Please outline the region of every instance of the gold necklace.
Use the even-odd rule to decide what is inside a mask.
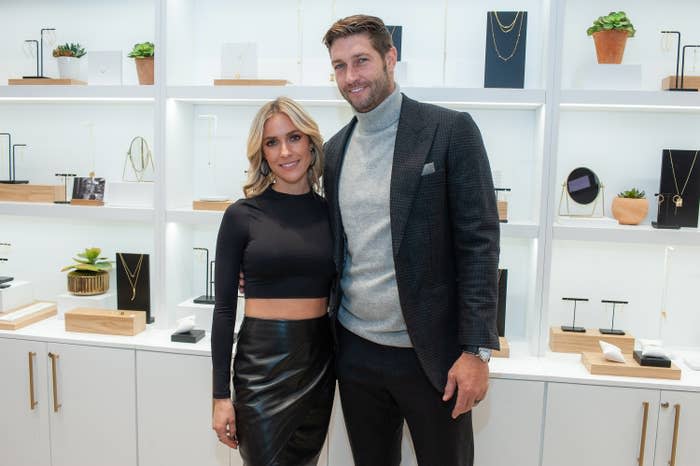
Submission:
[[[515,18],[514,19],[512,23],[506,26],[500,20],[498,16],[498,12],[493,11],[493,16],[495,16],[497,22],[502,32],[507,33],[514,29],[516,23],[521,12],[516,12]]]
[[[142,265],[144,255],[142,253],[140,256],[135,269],[132,273],[131,269],[128,266],[122,254],[118,253],[120,259],[125,271],[128,280],[131,286],[132,292],[132,296],[130,301],[134,301],[136,294],[136,285],[138,282]]]
[[[697,159],[698,153],[700,150],[696,152],[694,156],[687,176],[683,185],[683,188],[679,190],[675,167],[673,159],[671,150],[669,148],[669,156],[671,164],[672,172],[676,193],[671,200],[675,203],[676,208],[683,207],[683,199],[682,197],[686,188],[690,178],[692,175],[695,163]]]
[[[515,42],[515,46],[509,56],[505,57],[499,51],[495,36],[493,18],[495,15],[495,11],[490,16],[492,38],[495,51],[498,57],[505,62],[509,61],[515,54],[518,47],[524,21],[525,20],[521,19],[517,37]],[[517,13],[516,18],[517,20]]]

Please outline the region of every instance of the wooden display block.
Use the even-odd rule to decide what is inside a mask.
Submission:
[[[8,79],[8,85],[87,85],[87,82],[79,80],[71,79],[47,78],[20,78],[16,79]]]
[[[197,200],[193,202],[193,210],[223,211],[225,211],[229,205],[230,205],[234,202],[228,200],[226,201],[209,201]]]
[[[586,329],[586,333],[565,332],[558,326],[554,326],[550,328],[549,343],[550,349],[555,352],[575,353],[590,352],[601,352],[599,342],[601,340],[619,347],[623,353],[633,354],[635,338],[630,335],[609,335],[601,334],[598,329]]]
[[[21,202],[39,202],[52,203],[55,201],[65,201],[64,185],[43,185],[21,184],[0,184],[0,201]]]
[[[45,302],[34,302],[34,303],[16,308],[5,313],[0,313],[0,330],[16,330],[27,326],[57,314],[57,307],[55,303]],[[14,319],[12,314],[21,314],[25,314]]]
[[[84,199],[73,199],[70,201],[71,205],[86,206],[104,206],[104,201],[100,200]]]
[[[146,313],[141,311],[129,311],[111,310],[88,308],[77,308],[64,313],[65,325],[65,330],[74,332],[91,333],[132,336],[142,332],[146,326]]]
[[[214,86],[284,86],[290,83],[289,81],[282,79],[214,79]]]
[[[505,358],[509,358],[510,352],[509,344],[507,339],[504,337],[499,337],[500,349],[500,351],[495,351],[492,353],[492,357]]]
[[[497,200],[497,212],[498,210],[499,221],[503,222],[507,222],[508,218],[508,202],[499,200],[498,202]]]
[[[678,380],[681,378],[681,370],[673,364],[668,368],[645,366],[640,365],[634,359],[632,353],[624,353],[625,362],[621,363],[606,360],[602,353],[597,353],[583,352],[581,358],[582,362],[590,373],[596,375],[608,375],[667,379]]]
[[[683,87],[686,88],[700,89],[700,76],[683,76]],[[666,77],[662,81],[662,89],[667,90],[676,87],[676,79],[675,75]],[[678,87],[680,87],[680,75],[678,78]]]

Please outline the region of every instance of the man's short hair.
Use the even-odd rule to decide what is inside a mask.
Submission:
[[[391,35],[384,23],[380,18],[374,16],[364,15],[353,15],[341,19],[335,22],[324,35],[323,42],[329,50],[336,39],[343,38],[358,34],[368,34],[371,43],[374,48],[383,58],[393,45]]]

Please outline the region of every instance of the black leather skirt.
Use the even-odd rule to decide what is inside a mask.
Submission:
[[[239,333],[235,358],[233,379],[237,434],[240,454],[246,466],[300,466],[315,465],[327,433],[335,389],[335,378],[333,370],[332,339],[329,318],[325,316],[319,318],[300,320],[274,320],[245,317]]]

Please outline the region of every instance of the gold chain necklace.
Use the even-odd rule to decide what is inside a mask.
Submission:
[[[507,33],[514,29],[516,23],[521,12],[516,12],[515,18],[514,19],[512,23],[506,26],[500,20],[498,16],[498,12],[493,12],[493,16],[495,16],[497,22],[502,32]]]
[[[140,256],[135,269],[132,273],[131,269],[128,266],[122,254],[118,253],[120,259],[125,271],[128,280],[131,286],[132,292],[132,296],[130,301],[134,301],[136,294],[136,285],[138,282],[142,266],[143,259],[144,255],[142,253]]]
[[[699,151],[696,151],[694,156],[687,176],[683,185],[683,188],[679,190],[675,167],[673,159],[671,150],[669,148],[669,157],[671,164],[673,178],[676,191],[676,195],[673,196],[672,200],[675,204],[676,208],[683,206],[683,199],[682,197],[685,191],[690,178],[692,175]]]
[[[524,21],[524,17],[521,19],[517,37],[515,43],[515,45],[511,53],[505,58],[500,52],[496,41],[493,20],[494,15],[495,17],[495,11],[490,16],[492,38],[495,51],[498,57],[505,62],[509,61],[515,54],[518,47]],[[516,12],[516,20],[518,14]]]

